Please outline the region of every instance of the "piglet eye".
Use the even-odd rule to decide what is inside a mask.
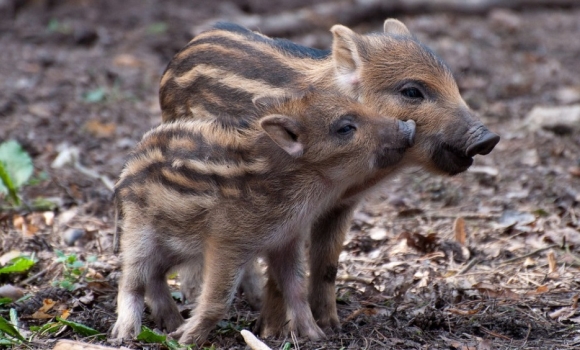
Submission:
[[[410,88],[405,88],[401,90],[401,94],[406,97],[412,99],[423,99],[424,97],[420,90],[414,87],[408,87]]]
[[[351,124],[346,124],[337,130],[337,133],[340,135],[347,135],[355,131],[356,131],[356,126]]]

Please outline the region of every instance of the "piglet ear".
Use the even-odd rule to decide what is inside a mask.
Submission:
[[[395,35],[400,36],[411,36],[411,34],[407,27],[400,21],[396,19],[390,18],[384,21],[384,32],[387,34]]]
[[[269,115],[261,119],[260,124],[261,126],[268,135],[276,144],[290,155],[295,158],[302,156],[304,149],[304,145],[300,140],[301,130],[302,128],[300,122],[290,117],[283,115],[275,114],[273,115]]]
[[[347,27],[340,25],[335,25],[330,29],[333,35],[332,54],[336,69],[337,79],[340,86],[348,91],[350,91],[360,83],[360,69],[362,66],[362,61],[357,44],[360,40],[359,35],[355,33]]]

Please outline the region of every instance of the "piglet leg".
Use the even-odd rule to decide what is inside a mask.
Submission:
[[[253,257],[249,254],[241,251],[231,244],[211,238],[206,241],[204,261],[203,286],[192,315],[179,329],[170,335],[174,338],[179,339],[180,344],[190,344],[195,343],[199,345],[205,341],[210,331],[213,330],[218,321],[224,317],[230,305],[237,287],[244,263],[248,262]]]
[[[338,265],[338,260],[354,209],[357,204],[335,207],[324,215],[317,221],[312,229],[310,251],[310,283],[309,300],[313,315],[320,327],[325,330],[335,331],[340,329],[340,324],[337,313],[336,302],[335,282]]]
[[[296,238],[280,249],[268,252],[267,257],[269,276],[268,286],[266,291],[267,295],[262,309],[268,319],[265,319],[262,335],[281,335],[288,332],[295,332],[301,336],[306,336],[312,340],[318,340],[325,336],[314,320],[307,298],[307,289],[304,268],[304,243],[302,239]],[[281,317],[284,308],[280,297],[280,293],[286,306],[286,320],[284,329],[280,329],[282,324]],[[279,287],[276,291],[275,285]]]

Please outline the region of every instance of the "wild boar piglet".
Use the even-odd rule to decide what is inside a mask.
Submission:
[[[304,92],[283,96],[257,98],[255,102],[262,114],[243,129],[223,128],[211,114],[161,125],[146,134],[126,163],[115,189],[118,214],[121,220],[122,275],[118,295],[118,316],[112,335],[117,338],[130,338],[139,333],[145,298],[158,327],[168,330],[182,343],[202,342],[227,311],[245,266],[261,255],[267,261],[270,277],[282,293],[284,316],[284,331],[292,331],[315,340],[325,335],[315,322],[309,305],[303,263],[303,250],[314,220],[336,203],[348,188],[363,183],[384,169],[395,165],[414,141],[415,123],[380,116],[354,100],[335,94],[310,89]],[[184,323],[166,283],[166,275],[173,267],[198,264],[203,267],[203,285],[191,317]]]
[[[331,208],[322,214],[311,229],[313,238],[310,247],[310,304],[318,325],[324,329],[339,330],[340,324],[336,308],[335,280],[339,257],[354,210],[367,193],[377,191],[377,187],[402,170],[411,167],[418,167],[435,174],[454,175],[465,171],[473,164],[474,157],[489,154],[501,138],[486,127],[464,101],[451,71],[444,62],[414,36],[403,23],[395,19],[387,19],[379,33],[359,34],[342,25],[334,25],[331,29],[333,38],[331,50],[322,50],[303,46],[284,39],[273,38],[232,23],[217,23],[210,29],[198,35],[173,57],[161,78],[159,95],[163,122],[181,119],[195,119],[207,112],[217,116],[217,122],[226,128],[244,128],[255,116],[256,107],[251,100],[264,94],[281,94],[308,83],[316,88],[338,91],[371,107],[385,117],[393,117],[403,120],[413,119],[418,125],[415,144],[397,165],[379,173],[370,181],[353,187]],[[262,297],[258,272],[250,265],[241,285],[247,301],[255,308],[275,295]],[[184,267],[179,270],[184,294],[193,299],[200,281],[198,271]]]

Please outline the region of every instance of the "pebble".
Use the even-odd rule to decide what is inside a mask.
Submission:
[[[64,232],[62,236],[63,238],[64,243],[68,245],[68,246],[72,246],[81,238],[85,235],[85,230],[76,228],[72,228],[65,231]]]
[[[22,297],[24,294],[23,290],[19,288],[13,286],[9,284],[7,284],[0,287],[0,297],[3,298],[9,298],[13,300],[16,300]]]
[[[378,227],[374,227],[369,231],[369,235],[372,240],[378,241],[385,240],[387,237],[387,230],[384,228]]]

